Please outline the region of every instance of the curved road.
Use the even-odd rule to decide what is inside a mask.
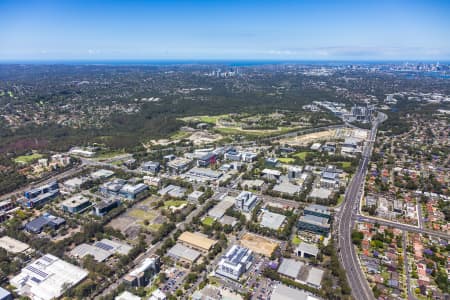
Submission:
[[[342,265],[347,274],[347,278],[352,291],[352,295],[354,299],[363,300],[367,299],[371,300],[374,299],[371,289],[360,266],[356,251],[351,239],[351,234],[354,224],[354,220],[358,213],[359,203],[363,193],[365,178],[377,131],[378,125],[386,119],[386,115],[379,113],[376,120],[374,122],[367,141],[363,151],[361,160],[357,171],[347,188],[344,202],[340,210],[335,216],[335,223],[338,227],[335,227],[336,241],[338,255]]]

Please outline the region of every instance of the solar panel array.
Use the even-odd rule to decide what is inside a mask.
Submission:
[[[110,245],[106,244],[102,242],[98,242],[94,245],[97,247],[106,251],[110,251],[114,249],[114,247]]]
[[[36,268],[31,265],[30,265],[26,267],[26,269],[34,273],[43,278],[45,278],[49,275],[43,271]]]

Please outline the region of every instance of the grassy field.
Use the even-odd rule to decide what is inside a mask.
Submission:
[[[274,130],[262,130],[264,129],[258,130],[246,130],[239,127],[223,127],[221,128],[215,128],[216,131],[223,134],[237,134],[244,135],[252,137],[267,137],[288,133],[288,132],[297,130],[299,128],[293,127],[279,127],[278,129]]]
[[[216,124],[217,122],[220,118],[224,118],[228,116],[227,114],[223,114],[223,115],[210,116],[208,115],[198,116],[194,116],[182,118],[180,119],[186,122],[189,121],[197,121],[205,123]]]
[[[206,217],[202,220],[202,224],[206,226],[212,226],[215,221],[212,217],[206,216],[208,217]]]
[[[43,155],[38,153],[34,153],[34,154],[20,156],[15,158],[14,160],[16,163],[29,164],[43,157]]]
[[[117,151],[106,152],[98,153],[95,157],[95,159],[98,160],[104,160],[112,158],[116,156],[122,155],[126,153],[125,152],[121,150],[119,150]]]
[[[145,220],[149,220],[149,221],[153,220],[156,216],[156,213],[152,211],[146,211],[138,209],[133,209],[127,214],[130,216],[143,221]]]
[[[347,168],[351,167],[351,162],[340,162],[340,163],[342,167],[343,168]]]
[[[170,206],[177,207],[178,207],[182,205],[187,203],[187,201],[181,200],[169,200],[164,202],[164,207],[167,208],[172,207]]]
[[[282,163],[289,164],[294,162],[296,160],[293,158],[278,158],[278,160]]]
[[[292,240],[292,243],[295,245],[299,245],[301,241],[299,237],[296,235],[295,235]]]
[[[172,140],[180,140],[188,137],[192,134],[191,133],[183,131],[177,131],[177,132],[172,135],[171,135],[169,139]]]
[[[309,152],[307,151],[302,151],[304,152],[299,152],[292,155],[292,156],[302,160],[305,160],[306,156]]]
[[[339,196],[337,205],[335,206],[339,206],[345,199],[344,195],[343,194]]]

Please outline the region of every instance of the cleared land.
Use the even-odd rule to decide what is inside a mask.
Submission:
[[[254,252],[263,255],[267,257],[270,257],[275,250],[279,245],[278,243],[274,241],[264,237],[250,233],[245,233],[242,237],[240,242],[242,246],[248,248]]]
[[[15,158],[14,161],[17,163],[25,164],[29,164],[43,157],[43,155],[38,153],[34,153],[34,154],[20,156]]]
[[[137,233],[139,232],[139,228],[148,229],[146,230],[154,231],[158,230],[158,229],[165,220],[165,218],[159,215],[158,211],[153,208],[153,203],[158,200],[156,197],[149,197],[143,201],[136,204],[130,209],[127,212],[112,220],[108,225],[115,229],[119,230],[123,233],[133,237]]]

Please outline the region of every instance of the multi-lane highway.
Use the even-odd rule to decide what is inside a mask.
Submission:
[[[335,216],[335,234],[337,250],[341,263],[347,274],[348,281],[351,288],[354,299],[362,300],[369,299],[374,299],[374,297],[363,272],[360,266],[357,254],[351,239],[351,234],[354,224],[356,216],[359,210],[359,203],[363,193],[365,178],[377,131],[378,125],[386,119],[385,114],[379,114],[374,122],[367,141],[363,151],[361,160],[357,171],[346,190],[345,200],[340,210]]]

